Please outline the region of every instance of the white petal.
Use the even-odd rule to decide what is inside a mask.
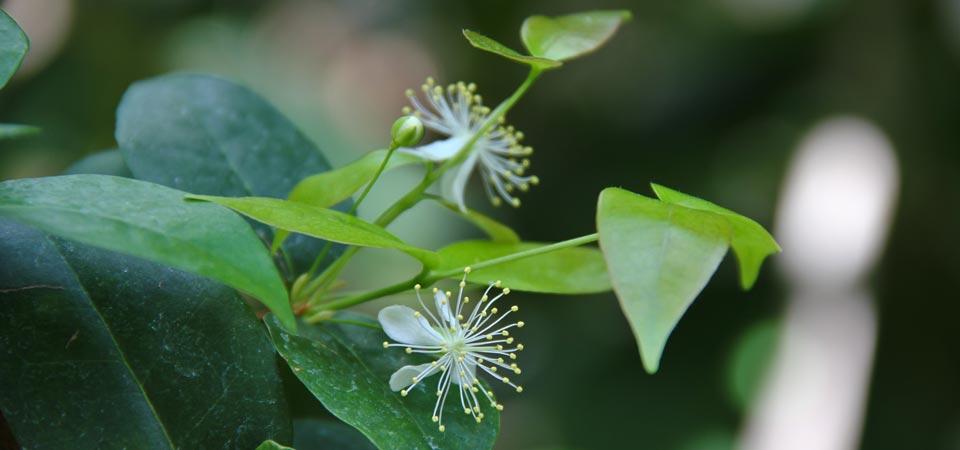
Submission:
[[[469,384],[472,380],[476,378],[476,363],[468,358],[461,364],[466,366],[467,375],[464,380],[461,380],[460,372],[459,370],[455,370],[452,375],[452,382],[458,384]]]
[[[439,345],[438,334],[427,326],[425,328],[426,320],[421,321],[422,317],[417,317],[414,310],[408,307],[400,305],[391,305],[381,310],[378,315],[378,319],[386,334],[395,341],[403,344],[416,345]]]
[[[466,212],[465,200],[464,199],[466,185],[479,159],[480,151],[473,151],[459,166],[448,172],[444,181],[444,196],[456,203],[462,212]]]
[[[438,290],[435,294],[435,301],[436,307],[442,321],[448,326],[454,326],[455,322],[450,306],[450,301],[443,291]]]
[[[446,139],[435,141],[429,144],[412,148],[404,148],[398,149],[402,152],[412,154],[431,161],[443,161],[451,158],[458,152],[469,139],[470,135],[463,135],[459,136],[454,136]]]
[[[391,389],[396,392],[414,383],[412,379],[432,365],[429,363],[424,364],[413,366],[409,365],[401,367],[391,375],[389,383]]]

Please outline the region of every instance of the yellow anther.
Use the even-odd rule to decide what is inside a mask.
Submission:
[[[406,89],[405,92],[405,96],[409,97],[413,97],[415,94],[413,90],[411,89]]]
[[[524,348],[523,344],[518,344],[516,349],[519,351],[522,351]]]
[[[421,285],[418,283],[419,284],[415,284],[414,288],[415,290],[419,290],[421,289]]]
[[[464,272],[468,274],[471,272],[472,268],[468,266],[464,268]]]
[[[515,138],[518,140],[522,140],[524,137],[524,133],[521,131],[517,131],[515,134]]]
[[[520,373],[521,375],[521,369],[517,368],[514,368],[513,370],[515,374],[519,375]]]
[[[488,300],[490,298],[486,295],[483,295],[480,300],[480,302],[483,302]]]
[[[521,204],[521,203],[520,199],[516,198],[512,198],[510,203],[512,204],[510,205],[516,208],[520,206]]]
[[[514,353],[510,353],[509,356],[510,358],[515,360],[517,357],[518,356]]]
[[[511,291],[510,288],[504,288],[502,292],[503,292],[504,295],[506,295],[510,294]],[[499,280],[498,282],[498,288],[499,286]]]
[[[498,411],[503,411],[504,407],[502,404],[496,404],[495,407]]]
[[[530,186],[528,183],[521,183],[519,186],[519,188],[522,192],[526,192],[529,190]]]
[[[506,340],[506,341],[508,344],[512,344],[514,340],[514,339],[515,338],[511,337]]]
[[[405,397],[406,395],[407,397],[408,392],[409,391],[405,390],[406,389],[400,391],[401,396]]]
[[[495,393],[491,390],[489,390],[488,389],[487,394],[492,397],[494,394]]]
[[[472,392],[476,393],[480,391],[479,390],[477,387],[473,386],[474,387],[471,387]]]
[[[501,285],[501,280],[496,280],[494,284],[498,289]]]
[[[463,302],[464,304],[469,303],[470,298],[465,296],[463,299]]]
[[[493,372],[497,372],[497,367],[495,366],[491,366],[490,369]]]
[[[509,336],[509,332],[505,330],[500,333],[503,336]]]
[[[452,293],[450,291],[446,291],[445,294],[447,298],[451,297]]]
[[[431,85],[432,85],[436,82],[435,81],[433,77],[427,77],[426,82],[426,84]]]
[[[517,386],[516,388],[516,392],[521,393],[523,392],[523,387],[521,386]]]
[[[439,417],[435,415],[431,417],[433,422],[438,422],[439,418]]]
[[[493,335],[492,334],[488,334],[486,337],[487,340],[491,340],[493,339]]]
[[[464,318],[463,315],[459,315],[458,313],[457,318],[459,321],[463,321]]]
[[[408,106],[405,106],[401,108],[401,113],[405,115],[409,115],[412,113],[412,109]]]
[[[500,356],[497,360],[498,362],[502,364],[504,363],[504,359],[501,357]]]
[[[496,347],[496,349],[502,351],[504,349],[502,345],[498,344]]]
[[[387,348],[389,347],[389,343],[388,341],[384,341],[382,345],[383,345],[383,348]]]
[[[446,431],[445,430],[445,426],[444,425],[440,425],[439,427],[439,431],[442,432]]]
[[[471,410],[467,408],[464,408],[464,413],[467,415],[471,414]]]
[[[491,309],[491,314],[497,314],[498,312],[498,308],[494,308],[496,307],[492,308]]]
[[[482,417],[479,416],[475,417],[476,424],[477,423],[481,423],[481,418]]]
[[[434,287],[432,291],[434,293],[438,292],[438,288],[436,287]]]
[[[476,90],[477,88],[476,84],[472,82],[467,85],[467,89],[472,92]]]
[[[405,350],[406,353],[411,354],[413,352],[412,348],[408,347]]]
[[[461,281],[459,284],[459,287],[463,288],[463,287],[467,286],[466,285],[465,281]]]
[[[517,321],[517,326],[518,328],[522,328],[525,324],[523,321],[519,321],[518,323]]]
[[[502,380],[504,383],[508,383],[510,382],[509,378],[504,376],[503,378],[502,376]]]
[[[513,305],[512,307],[511,305],[511,311],[513,312],[517,312],[519,309],[517,305]]]
[[[498,197],[492,197],[490,200],[492,205],[495,207],[497,207],[501,206],[502,202],[502,200]]]
[[[422,314],[418,311],[414,311],[414,316],[419,318],[421,315]]]

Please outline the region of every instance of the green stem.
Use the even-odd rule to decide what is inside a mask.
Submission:
[[[439,280],[463,273],[464,267],[440,272],[422,273],[415,277],[399,283],[375,290],[335,300],[321,305],[315,310],[316,312],[341,309],[357,305],[375,299],[413,289],[416,284],[430,285]],[[526,258],[567,248],[580,246],[598,240],[598,233],[591,234],[563,241],[486,260],[470,265],[472,270],[476,270]]]
[[[488,133],[528,90],[543,71],[532,67],[527,77],[511,96],[504,100],[489,114],[480,128],[464,145],[455,156],[447,161],[434,171],[429,168],[422,181],[385,211],[373,223],[382,227],[386,227],[402,214],[417,204],[423,197],[424,192],[441,176],[448,170],[460,163],[468,156],[472,148],[481,137]],[[351,246],[315,280],[308,287],[309,291],[324,286],[334,280],[352,257],[360,248]]]
[[[331,318],[322,320],[322,322],[327,323],[337,323],[342,324],[359,326],[379,330],[383,328],[377,324],[365,322],[356,320],[342,319]],[[305,320],[308,323],[312,323],[321,322],[318,320],[311,321],[311,317]]]

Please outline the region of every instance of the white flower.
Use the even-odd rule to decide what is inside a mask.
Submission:
[[[487,195],[495,206],[500,205],[502,199],[515,207],[520,205],[520,200],[512,194],[515,190],[525,191],[539,182],[537,176],[523,176],[531,161],[525,158],[533,153],[533,148],[519,144],[524,134],[510,126],[504,126],[502,122],[476,141],[466,159],[457,167],[448,172],[444,185],[446,194],[465,212],[464,189],[475,167],[480,172]],[[422,86],[424,101],[410,88],[405,92],[413,108],[404,107],[404,114],[413,114],[421,119],[426,127],[448,137],[422,146],[400,150],[432,161],[444,161],[453,157],[480,129],[490,113],[490,109],[482,104],[482,99],[476,92],[475,84],[456,83],[448,85],[446,89],[436,84],[431,77]]]
[[[436,391],[437,398],[431,419],[437,423],[441,432],[445,430],[442,420],[444,404],[451,389],[457,389],[464,413],[470,415],[479,423],[484,417],[479,401],[485,398],[494,409],[503,410],[503,405],[496,402],[492,391],[483,389],[477,377],[477,368],[522,392],[523,388],[499,372],[505,370],[519,375],[522,371],[515,362],[518,352],[523,350],[523,345],[518,343],[513,347],[514,340],[508,329],[524,327],[523,321],[506,324],[500,324],[510,313],[518,311],[517,305],[511,307],[498,316],[499,310],[493,304],[511,291],[506,288],[492,298],[488,296],[494,287],[500,288],[499,281],[490,285],[467,316],[471,298],[463,296],[466,275],[471,270],[467,267],[456,298],[456,305],[452,302],[451,293],[434,289],[435,314],[424,303],[420,295],[420,285],[415,286],[418,299],[426,315],[402,305],[388,306],[380,311],[378,319],[387,335],[397,343],[384,342],[383,347],[404,347],[407,354],[417,353],[430,355],[436,359],[431,363],[404,366],[392,374],[389,382],[391,389],[405,396],[418,384],[432,375],[440,373]]]

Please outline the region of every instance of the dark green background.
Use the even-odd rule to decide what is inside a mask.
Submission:
[[[470,48],[460,37],[459,28],[472,28],[518,47],[517,29],[525,16],[537,13],[558,14],[596,8],[631,8],[636,19],[605,48],[544,77],[509,117],[535,148],[534,171],[544,182],[524,197],[522,209],[493,211],[527,239],[546,241],[592,232],[596,194],[608,185],[644,192],[652,180],[717,202],[770,225],[789,156],[804,132],[819,120],[837,114],[856,114],[876,122],[892,140],[901,164],[902,189],[889,244],[873,283],[880,315],[879,342],[862,445],[866,449],[960,449],[960,305],[957,301],[960,284],[960,209],[960,29],[949,0],[815,0],[790,22],[760,24],[735,20],[721,1],[646,2],[526,1],[362,1],[322,2],[74,0],[73,19],[62,49],[42,69],[14,81],[0,93],[0,122],[30,123],[45,129],[38,137],[0,144],[0,179],[57,174],[80,156],[114,146],[114,111],[124,90],[134,81],[173,70],[202,69],[245,81],[271,99],[340,164],[384,142],[390,120],[402,102],[401,89],[377,103],[360,92],[328,87],[328,94],[315,96],[308,82],[302,96],[281,93],[290,73],[315,73],[320,81],[352,60],[342,52],[357,52],[356,61],[378,60],[362,54],[399,36],[428,55],[446,82],[461,78],[477,82],[489,103],[505,96],[522,78],[524,69]],[[524,395],[507,398],[499,448],[722,448],[742,423],[742,412],[728,392],[727,364],[736,339],[752,326],[779,316],[786,290],[770,266],[765,268],[755,290],[745,294],[738,291],[734,264],[728,259],[673,335],[657,376],[643,373],[633,339],[612,295],[581,297],[526,297],[523,302],[525,327]],[[301,45],[283,45],[289,65],[252,61],[229,65],[232,56],[215,49],[250,48],[281,33]],[[431,72],[415,65],[394,71],[365,65],[356,69],[373,89],[383,80],[413,85]],[[333,117],[351,113],[359,133],[338,132]],[[212,30],[221,38],[241,29],[238,40],[189,39],[196,30]],[[272,16],[272,27],[256,26]],[[395,64],[416,63],[400,56]],[[332,23],[350,30],[327,30]]]

